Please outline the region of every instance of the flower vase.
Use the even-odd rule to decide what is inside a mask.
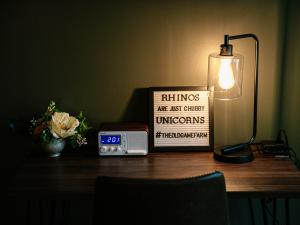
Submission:
[[[65,140],[61,139],[53,139],[48,143],[42,144],[42,147],[46,154],[50,157],[57,157],[61,155],[61,151],[64,149],[65,145]]]

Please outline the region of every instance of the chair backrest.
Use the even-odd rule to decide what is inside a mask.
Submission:
[[[116,177],[98,177],[96,182],[95,199],[94,224],[105,225],[121,225],[125,224],[136,225],[229,225],[228,205],[225,187],[225,182],[223,174],[219,172],[212,173],[195,177],[180,179],[161,179],[157,180],[149,179],[124,178]]]

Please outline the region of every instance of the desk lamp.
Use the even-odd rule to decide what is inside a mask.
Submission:
[[[228,146],[215,147],[214,152],[214,158],[220,161],[234,163],[242,163],[252,161],[254,158],[250,146],[255,140],[257,128],[257,109],[258,87],[258,69],[259,47],[259,42],[257,36],[253,34],[242,34],[233,36],[227,35],[224,36],[224,44],[221,45],[220,53],[213,53],[209,55],[208,80],[208,89],[214,92],[214,98],[225,100],[234,99],[240,97],[242,93],[243,59],[243,56],[238,54],[233,54],[233,46],[228,42],[231,40],[250,38],[254,39],[255,43],[255,71],[254,78],[253,121],[253,130],[252,137],[246,142]]]

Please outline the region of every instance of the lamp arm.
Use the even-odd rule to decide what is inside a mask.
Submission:
[[[245,34],[230,36],[228,36],[228,39],[231,40],[247,38],[253,38],[255,41],[255,68],[254,87],[254,96],[253,100],[254,104],[253,115],[253,131],[252,136],[248,142],[248,144],[252,144],[255,140],[257,132],[257,114],[258,96],[258,77],[259,59],[259,42],[258,37],[254,34],[250,34]]]

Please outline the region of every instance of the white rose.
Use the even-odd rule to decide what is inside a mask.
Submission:
[[[54,137],[61,138],[66,138],[75,134],[76,133],[75,129],[78,127],[79,123],[79,122],[75,117],[69,116],[69,114],[68,113],[60,112],[55,112],[53,116],[52,114],[52,119],[50,122],[50,130]]]

